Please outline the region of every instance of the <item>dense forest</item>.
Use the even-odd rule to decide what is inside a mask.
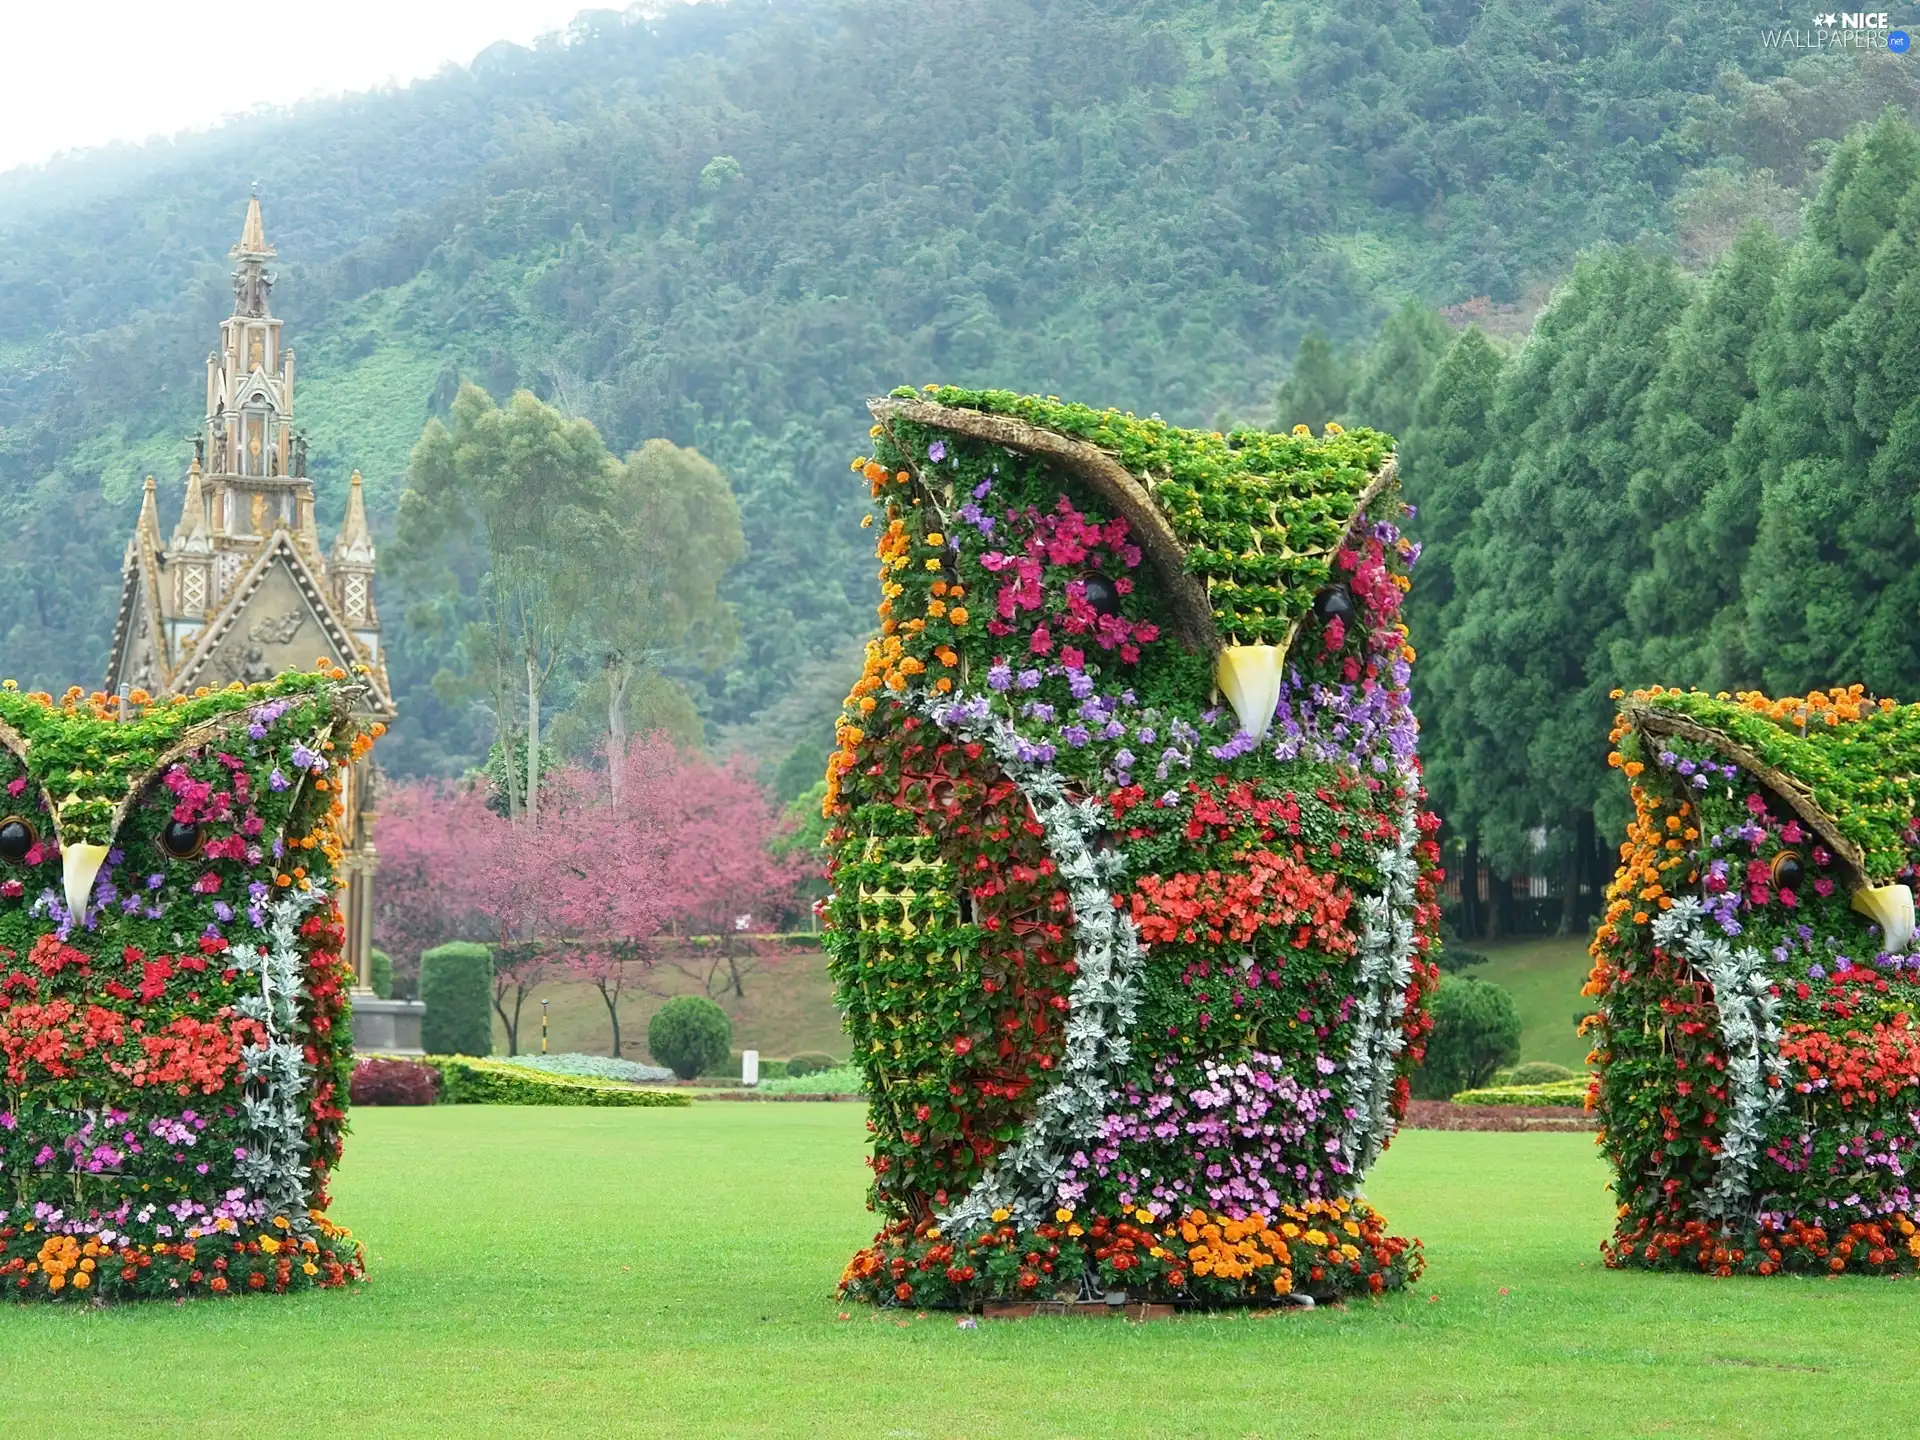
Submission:
[[[641,16],[593,12],[534,50],[505,46],[407,89],[251,118],[172,143],[83,156],[0,178],[0,655],[23,682],[93,681],[103,666],[120,557],[146,471],[176,495],[248,182],[258,179],[283,270],[275,301],[300,357],[301,409],[324,515],[339,516],[349,470],[364,470],[377,525],[388,535],[413,444],[470,379],[501,399],[520,386],[595,424],[618,455],[655,436],[698,447],[731,477],[749,553],[728,584],[742,643],[718,669],[684,672],[706,726],[775,762],[815,726],[791,773],[813,772],[869,611],[859,494],[845,467],[864,435],[863,397],[931,378],[1070,395],[1191,423],[1291,421],[1346,413],[1397,430],[1467,487],[1564,484],[1579,443],[1543,444],[1584,418],[1555,412],[1554,334],[1626,325],[1739,328],[1731,314],[1684,321],[1731,266],[1773,266],[1765,237],[1745,241],[1698,281],[1750,220],[1789,235],[1839,136],[1888,105],[1920,110],[1905,61],[1854,55],[1795,61],[1731,36],[1724,10],[1699,3],[1240,0],[730,1]],[[433,774],[474,764],[493,737],[458,673],[443,598],[388,582],[383,602],[403,722],[383,750],[392,769]],[[1613,556],[1618,575],[1652,553],[1691,589],[1643,585],[1630,602],[1640,654],[1709,665],[1661,607],[1748,603],[1735,561],[1702,568],[1697,548],[1739,542],[1656,529]],[[1518,332],[1584,250],[1626,245],[1579,271],[1519,360],[1444,327],[1437,306]],[[1610,469],[1596,519],[1686,502],[1688,432],[1657,481]],[[1572,592],[1586,700],[1627,632]],[[1478,524],[1526,503],[1437,484],[1433,516]],[[1431,616],[1475,571],[1437,543]],[[1433,682],[1445,734],[1495,724]],[[1437,362],[1453,382],[1491,386],[1491,412],[1427,388]],[[1664,349],[1643,367],[1684,407],[1734,402],[1659,375]],[[1492,834],[1511,817],[1489,804],[1473,811]],[[1624,447],[1638,412],[1604,420]],[[1554,825],[1591,797],[1555,798]],[[1744,371],[1718,378],[1746,400]]]
[[[1429,783],[1455,834],[1501,871],[1539,870],[1538,832],[1568,869],[1597,879],[1597,838],[1623,832],[1625,796],[1599,760],[1616,693],[1658,685],[1789,695],[1858,683],[1870,694],[1914,699],[1920,680],[1920,284],[1920,132],[1891,113],[1838,148],[1791,244],[1755,223],[1702,275],[1688,276],[1669,257],[1632,247],[1601,248],[1580,259],[1523,346],[1509,355],[1469,328],[1430,369],[1401,446],[1406,486],[1426,548],[1408,613],[1425,654],[1415,678]]]

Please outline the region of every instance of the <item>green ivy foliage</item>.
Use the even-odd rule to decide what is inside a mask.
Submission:
[[[1012,416],[1039,427],[1086,441],[1112,454],[1125,469],[1143,478],[1186,550],[1185,565],[1207,587],[1215,625],[1225,639],[1244,644],[1281,644],[1330,576],[1333,550],[1355,514],[1357,499],[1393,450],[1390,437],[1368,430],[1314,436],[1241,429],[1226,433],[1186,429],[1127,413],[1003,391],[935,387],[924,397],[942,405]]]

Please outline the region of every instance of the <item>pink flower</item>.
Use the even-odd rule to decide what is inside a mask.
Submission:
[[[1030,651],[1035,654],[1050,654],[1053,647],[1053,641],[1047,625],[1042,625],[1033,632],[1030,642]]]
[[[1066,646],[1060,650],[1059,659],[1060,663],[1067,668],[1076,670],[1084,668],[1085,660],[1083,652],[1076,647]]]

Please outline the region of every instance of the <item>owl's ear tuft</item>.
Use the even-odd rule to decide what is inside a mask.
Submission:
[[[1221,690],[1234,710],[1242,729],[1256,741],[1264,740],[1269,730],[1279,701],[1285,653],[1281,647],[1270,645],[1227,645],[1220,651],[1216,666],[1216,677]]]
[[[95,880],[110,851],[110,845],[75,841],[62,846],[63,884],[69,912],[76,923],[83,921]]]

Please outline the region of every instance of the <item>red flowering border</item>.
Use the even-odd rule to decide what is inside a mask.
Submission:
[[[840,1281],[841,1298],[889,1306],[971,1309],[1001,1299],[1077,1299],[1089,1281],[1126,1292],[1130,1301],[1210,1308],[1270,1304],[1284,1297],[1303,1294],[1319,1301],[1380,1294],[1409,1284],[1425,1270],[1420,1241],[1388,1234],[1383,1216],[1364,1202],[1339,1199],[1283,1207],[1272,1217],[1256,1214],[1239,1219],[1198,1210],[1159,1222],[1147,1211],[1082,1217],[1063,1207],[1050,1222],[1017,1228],[1006,1211],[995,1212],[993,1225],[964,1239],[949,1238],[931,1221],[896,1220],[850,1261]]]

